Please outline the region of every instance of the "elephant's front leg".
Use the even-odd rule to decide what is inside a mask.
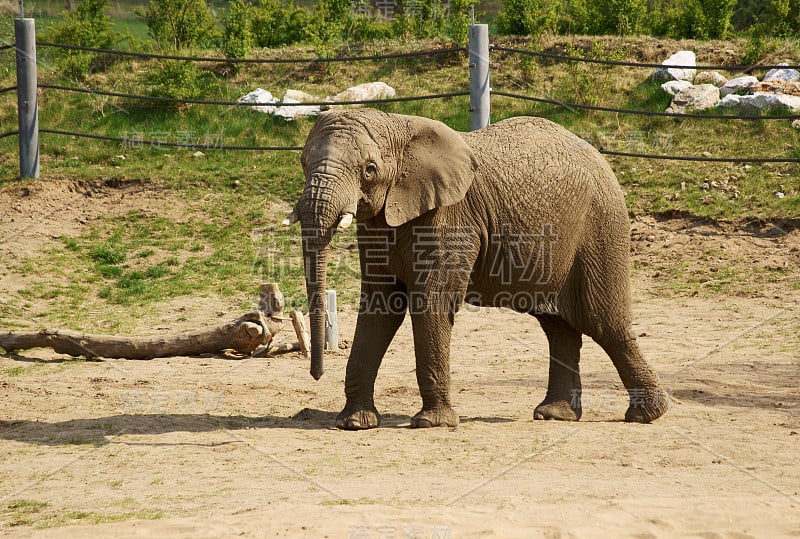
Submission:
[[[357,320],[353,344],[347,365],[345,384],[346,404],[336,421],[336,428],[355,430],[379,427],[380,417],[374,403],[374,384],[383,357],[397,330],[403,321],[407,307],[407,301],[405,293],[399,290],[387,287],[383,288],[365,287],[362,291],[362,302]]]
[[[450,344],[454,314],[449,305],[429,305],[416,312],[412,304],[412,322],[416,359],[416,374],[422,401],[422,410],[411,419],[411,426],[417,428],[439,426],[457,427],[460,418],[452,408],[450,398],[450,368],[449,364]]]

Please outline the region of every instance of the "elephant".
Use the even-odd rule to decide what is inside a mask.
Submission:
[[[324,351],[326,264],[334,232],[356,220],[361,282],[361,300],[345,377],[346,404],[334,423],[340,429],[355,430],[379,427],[380,417],[374,403],[374,386],[379,367],[393,337],[408,313],[411,319],[421,409],[411,420],[411,427],[456,426],[460,422],[450,398],[450,344],[455,315],[464,303],[484,307],[503,307],[535,316],[549,342],[549,374],[545,398],[534,410],[534,419],[577,421],[582,415],[579,361],[583,334],[593,338],[611,359],[630,397],[627,422],[649,423],[667,412],[670,401],[656,374],[644,360],[632,330],[630,279],[630,225],[623,192],[610,166],[593,146],[560,126],[540,117],[513,117],[473,132],[460,133],[435,120],[365,108],[322,112],[310,131],[301,156],[306,185],[285,224],[300,222],[311,331],[311,375],[320,378]]]

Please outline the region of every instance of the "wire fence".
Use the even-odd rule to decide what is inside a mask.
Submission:
[[[166,97],[152,96],[103,91],[86,88],[80,88],[46,84],[39,84],[40,88],[123,98],[146,101],[180,104],[191,104],[242,107],[257,107],[272,106],[276,107],[287,106],[298,106],[309,107],[339,105],[362,105],[380,103],[407,102],[448,98],[469,95],[468,91],[444,93],[427,95],[402,97],[384,98],[377,100],[306,101],[301,103],[276,101],[268,103],[193,99],[182,99]]]
[[[286,58],[268,59],[252,58],[194,57],[158,54],[95,48],[46,42],[37,42],[37,47],[48,47],[69,50],[74,50],[111,55],[133,57],[143,59],[163,59],[198,62],[244,64],[289,64],[312,63],[336,63],[356,61],[376,61],[380,60],[439,56],[468,51],[465,47],[449,48],[374,55],[331,57],[297,58]]]
[[[598,106],[566,102],[559,100],[529,96],[495,90],[493,90],[492,95],[501,96],[547,104],[558,105],[570,109],[588,110],[606,112],[647,116],[669,117],[676,118],[691,118],[725,120],[751,120],[755,121],[774,120],[791,120],[800,119],[800,115],[760,115],[750,114],[746,115],[728,114],[696,113],[678,113],[662,111],[648,111]]]
[[[45,133],[69,136],[76,136],[84,138],[117,142],[132,147],[174,147],[192,149],[214,149],[239,150],[289,151],[299,151],[303,150],[303,146],[259,146],[237,145],[229,146],[217,144],[212,142],[204,143],[187,143],[145,139],[135,135],[127,137],[118,137],[102,135],[84,134],[77,134],[69,131],[52,129],[40,129],[40,133]]]
[[[493,45],[490,50],[549,59],[564,62],[578,62],[623,67],[646,68],[665,68],[707,70],[726,71],[730,72],[735,71],[740,71],[745,72],[757,70],[784,69],[794,69],[799,70],[800,66],[791,66],[782,64],[772,65],[742,65],[738,64],[728,65],[666,65],[658,63],[648,63],[586,58],[567,55],[505,47],[503,46]]]
[[[37,47],[79,51],[97,54],[147,59],[236,64],[304,64],[354,62],[414,58],[430,58],[466,53],[468,48],[461,47],[372,55],[345,56],[329,58],[250,58],[242,59],[169,55],[96,48],[37,41]],[[266,103],[197,99],[183,99],[135,94],[44,83],[39,88],[55,91],[78,93],[148,102],[236,107],[290,106],[295,107],[327,107],[331,105],[365,105],[445,99],[470,95],[469,90],[416,96],[396,97],[376,100],[320,101],[297,103],[282,102]],[[576,110],[653,117],[681,118],[720,121],[741,120],[745,121],[800,120],[800,114],[744,114],[688,113],[628,109],[569,102],[548,97],[534,96],[492,89],[491,95]],[[42,127],[42,133],[116,142],[130,145],[159,147],[164,146],[186,148],[209,148],[227,150],[293,151],[302,150],[302,146],[279,146],[198,144],[187,142],[173,142],[92,134]],[[490,52],[508,55],[520,55],[560,62],[575,62],[619,67],[642,68],[664,68],[664,64],[597,59],[538,51],[533,51],[491,44]],[[750,163],[800,163],[800,158],[780,157],[724,157],[686,156],[614,151],[600,147],[599,151],[606,155],[635,158],[705,162]],[[800,66],[774,65],[736,65],[698,65],[692,66],[670,65],[669,68],[744,72],[775,69],[800,69]],[[0,89],[0,95],[17,90],[15,86]],[[0,134],[0,139],[18,135],[17,131]],[[0,46],[0,51],[13,49],[14,45]]]

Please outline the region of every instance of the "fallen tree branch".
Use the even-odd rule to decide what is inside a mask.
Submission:
[[[246,314],[224,325],[195,332],[188,332],[173,336],[159,335],[155,336],[130,337],[110,335],[96,335],[64,330],[43,330],[33,333],[0,333],[0,347],[8,352],[33,348],[51,348],[56,352],[72,356],[137,359],[173,356],[187,356],[231,350],[243,355],[249,355],[259,347],[269,347],[275,335],[282,329],[284,300],[277,284],[265,284],[260,287],[260,300],[258,310]]]
[[[298,310],[293,310],[290,315],[298,340],[298,346],[301,352],[307,357],[309,357],[311,348],[310,341],[310,335],[306,328],[302,312]]]
[[[265,357],[294,352],[301,351],[301,344],[296,342],[294,343],[284,343],[274,344],[268,347],[262,347],[252,353],[252,357]]]

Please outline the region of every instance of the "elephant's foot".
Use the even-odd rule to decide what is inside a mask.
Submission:
[[[423,410],[416,414],[411,420],[411,428],[417,428],[440,427],[457,427],[459,422],[459,417],[451,407],[447,406],[428,410]]]
[[[582,414],[582,409],[580,406],[572,407],[570,402],[565,400],[552,400],[546,399],[536,407],[534,411],[534,420],[541,420],[578,421]]]
[[[338,416],[335,424],[336,428],[346,430],[362,430],[379,427],[380,422],[380,417],[377,411],[374,407],[367,409],[357,409],[354,407],[347,406]]]
[[[670,398],[667,392],[661,389],[649,389],[647,390],[629,390],[630,398],[630,406],[626,412],[625,419],[626,422],[644,423],[649,423],[660,417],[669,409],[670,403]]]

